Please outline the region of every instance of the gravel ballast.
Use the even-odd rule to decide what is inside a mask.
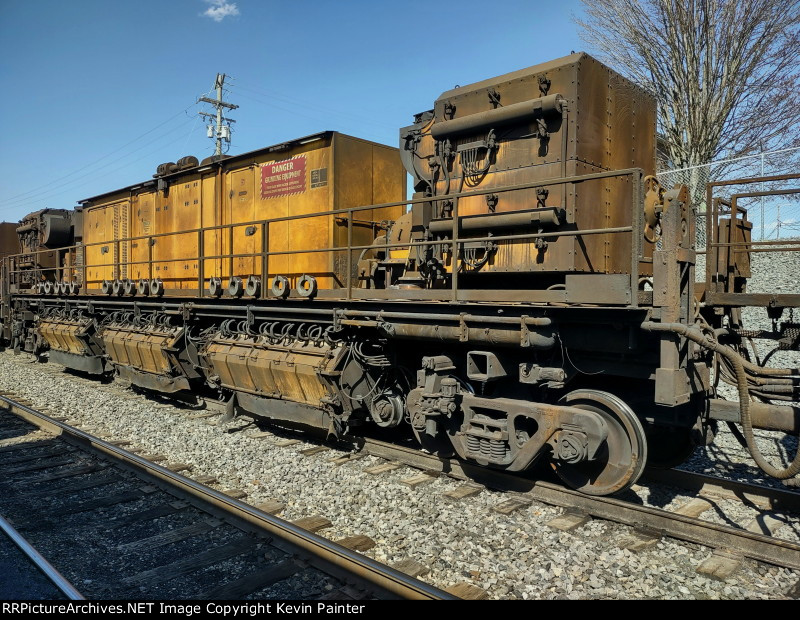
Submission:
[[[571,533],[548,528],[545,523],[561,513],[561,509],[536,503],[505,516],[491,510],[507,496],[489,490],[456,503],[442,496],[462,483],[442,477],[412,489],[400,482],[417,472],[405,467],[374,477],[362,471],[380,461],[373,457],[359,458],[337,467],[329,461],[335,450],[304,458],[299,451],[317,444],[304,441],[284,449],[273,445],[269,438],[251,438],[245,420],[236,420],[222,428],[206,419],[191,419],[193,411],[159,404],[112,385],[101,386],[59,372],[59,366],[37,364],[28,356],[15,356],[6,351],[0,355],[0,386],[69,417],[69,421],[119,439],[126,439],[149,452],[167,455],[170,461],[192,464],[192,476],[213,475],[219,479],[219,487],[243,489],[252,505],[275,499],[287,505],[280,517],[290,520],[320,514],[334,522],[323,534],[333,540],[359,534],[370,536],[378,544],[366,554],[390,565],[410,557],[432,568],[424,579],[442,588],[467,581],[487,590],[491,598],[545,599],[550,598],[732,598],[783,598],[797,585],[800,573],[748,562],[731,578],[721,582],[696,574],[695,569],[710,553],[709,549],[664,538],[648,550],[636,553],[618,547],[615,542],[628,533],[628,528],[594,520]],[[732,501],[721,519],[744,523],[752,517],[751,510]],[[700,469],[721,458],[720,454],[699,450],[695,458]],[[644,501],[663,506],[664,498],[649,498],[646,490],[638,491]],[[727,462],[746,459],[744,454],[725,455]],[[797,534],[800,525],[794,523],[786,525]]]

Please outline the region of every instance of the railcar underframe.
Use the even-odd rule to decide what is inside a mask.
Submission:
[[[654,114],[643,95],[582,54],[445,94],[401,134],[402,154],[417,191],[413,199],[172,231],[47,246],[44,232],[66,233],[69,212],[36,212],[23,225],[24,253],[3,258],[0,279],[0,343],[94,375],[111,375],[144,389],[187,396],[201,389],[227,403],[229,415],[245,414],[321,428],[335,437],[373,426],[414,438],[424,450],[518,472],[546,459],[567,484],[588,494],[607,495],[631,487],[647,465],[670,466],[685,461],[697,445],[712,441],[718,421],[739,423],[758,466],[771,475],[788,480],[800,472],[800,452],[787,468],[766,463],[753,441],[753,427],[800,433],[800,370],[768,367],[747,359],[746,338],[764,338],[784,349],[800,350],[800,325],[783,310],[800,307],[800,294],[750,295],[746,290],[750,252],[779,248],[751,240],[746,210],[737,207],[736,198],[718,200],[709,186],[705,280],[696,284],[695,210],[684,187],[664,188],[641,168],[653,154],[630,136],[632,128],[651,137]],[[246,155],[206,166],[216,207],[224,204],[222,180],[254,165]],[[324,221],[330,241],[309,240],[307,247],[290,247],[269,236],[293,224],[297,233]],[[767,307],[774,330],[747,332],[739,311],[748,305]],[[200,171],[194,168],[162,178],[146,194],[159,201]],[[578,97],[573,72],[609,88],[609,104]],[[592,136],[598,111],[618,123],[596,144],[574,136]],[[719,378],[737,387],[739,403],[718,398]],[[295,273],[301,257],[305,264],[330,265],[320,273]],[[786,175],[737,181],[760,184],[800,178]],[[176,257],[153,254],[153,246],[178,248]],[[252,200],[231,186],[228,200]],[[176,288],[159,278],[167,265]],[[518,102],[533,87],[541,96]],[[398,214],[392,221],[374,221],[388,212]],[[626,148],[611,149],[612,137]]]

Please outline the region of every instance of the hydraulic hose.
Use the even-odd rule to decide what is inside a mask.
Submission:
[[[733,364],[737,382],[741,421],[748,450],[759,467],[770,476],[783,480],[791,478],[800,473],[800,444],[791,464],[787,468],[781,469],[775,468],[764,458],[755,442],[749,408],[749,395],[745,368],[753,365],[742,358],[738,353],[728,346],[722,345],[698,330],[679,323],[658,323],[647,321],[640,326],[647,331],[658,331],[675,333],[688,339],[724,357]],[[759,370],[781,371],[762,374],[789,375],[797,374],[791,369],[765,369],[755,366]]]

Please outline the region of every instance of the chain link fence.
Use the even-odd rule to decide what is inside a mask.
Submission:
[[[688,185],[692,203],[697,208],[697,250],[706,249],[706,184],[711,181],[768,176],[785,173],[787,159],[797,155],[800,148],[792,148],[758,154],[733,160],[726,160],[675,170],[661,170],[656,176],[663,187],[670,188],[677,184]],[[738,206],[747,209],[749,221],[753,224],[752,240],[776,240],[800,237],[800,194],[748,197],[738,199]],[[755,192],[785,189],[798,186],[797,178],[793,180],[730,186],[724,188],[724,195],[728,196],[742,192]]]

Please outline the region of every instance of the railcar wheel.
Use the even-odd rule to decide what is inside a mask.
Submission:
[[[557,475],[570,487],[589,495],[602,496],[621,492],[631,487],[641,475],[647,462],[647,443],[644,430],[636,415],[626,403],[612,394],[597,390],[582,389],[572,392],[561,399],[561,404],[596,412],[604,421],[608,429],[608,436],[600,452],[594,460],[572,464],[554,459],[551,464]]]

